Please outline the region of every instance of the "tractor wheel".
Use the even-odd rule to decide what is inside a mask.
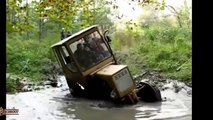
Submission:
[[[140,97],[141,100],[145,102],[153,102],[162,101],[160,90],[154,85],[150,83],[144,82],[140,82],[139,85],[139,91],[137,92],[137,96]]]
[[[73,86],[69,88],[71,94],[75,97],[82,97],[84,94],[84,90],[82,90],[80,86],[77,84],[73,85]]]

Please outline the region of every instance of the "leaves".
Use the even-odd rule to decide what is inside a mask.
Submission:
[[[63,24],[63,25],[66,29],[70,29],[72,27],[72,23],[74,23],[75,19],[78,15],[78,17],[85,16],[78,21],[76,22],[81,22],[82,19],[89,18],[94,10],[91,10],[91,6],[93,6],[94,2],[92,1],[86,1],[82,0],[78,1],[72,0],[46,0],[34,1],[29,4],[32,6],[28,6],[28,4],[24,5],[26,6],[20,6],[20,3],[24,2],[22,1],[24,0],[18,0],[17,4],[14,0],[8,0],[7,7],[7,22],[8,20],[7,27],[7,32],[12,32],[12,26],[18,31],[28,31],[29,26],[31,29],[32,25],[28,24],[25,24],[25,22],[29,23],[30,22],[36,22],[36,20],[42,19],[42,21],[46,18],[53,20],[58,21]],[[30,16],[29,14],[34,14],[34,16]],[[89,20],[94,20],[92,19],[86,19]]]
[[[6,31],[9,33],[14,31],[14,28],[13,30],[12,26],[8,20],[6,22]]]
[[[96,11],[100,12],[101,7],[96,5],[101,3],[102,2],[103,6],[110,5],[113,9],[118,9],[117,1],[116,0],[110,1],[112,0],[106,0],[105,2],[101,1],[86,0],[77,0],[79,1],[73,0],[45,0],[33,1],[28,4],[27,4],[20,6],[21,2],[22,3],[27,1],[20,0],[16,1],[17,0],[8,0],[7,3],[7,13],[8,19],[7,17],[8,25],[7,30],[8,32],[12,30],[11,28],[13,27],[15,31],[29,31],[32,27],[37,28],[37,26],[35,26],[39,20],[40,19],[42,23],[45,19],[57,21],[62,24],[62,28],[63,27],[67,30],[69,30],[77,24],[83,27],[94,24],[97,18],[97,17],[94,16],[98,13],[94,11]],[[129,3],[133,3],[137,2],[139,4],[143,6],[145,5],[152,4],[156,5],[156,8],[159,9],[163,10],[165,5],[165,0],[162,0],[162,2],[158,2],[157,0],[129,0]]]

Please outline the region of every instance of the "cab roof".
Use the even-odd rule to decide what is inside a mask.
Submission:
[[[51,46],[51,48],[57,46],[59,46],[63,44],[69,40],[76,37],[77,36],[78,36],[85,32],[98,27],[98,25],[94,25],[92,26],[91,26],[79,31],[80,32],[75,33],[72,35],[56,43]]]

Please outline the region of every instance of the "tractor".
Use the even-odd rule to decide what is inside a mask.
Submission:
[[[138,84],[134,81],[129,69],[127,65],[118,64],[112,50],[110,44],[112,40],[107,34],[108,30],[107,30],[102,33],[99,29],[98,25],[94,25],[83,29],[60,41],[51,46],[57,60],[62,69],[66,79],[70,91],[73,96],[80,97],[84,97],[97,99],[108,99],[114,102],[126,103],[135,104],[140,100],[150,102],[154,102],[161,101],[161,94],[158,88],[155,86],[146,82],[141,82]]]

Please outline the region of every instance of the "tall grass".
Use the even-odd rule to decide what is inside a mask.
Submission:
[[[11,36],[7,36],[6,47],[6,55],[7,67],[6,69],[7,73],[10,73],[10,75],[18,75],[18,79],[20,77],[28,77],[33,81],[41,81],[43,77],[46,73],[50,73],[54,63],[55,61],[56,63],[54,55],[50,47],[51,45],[60,40],[59,33],[60,32],[57,33],[53,33],[48,35],[40,42],[39,40],[35,39],[26,40],[22,40],[23,37],[19,36],[20,35]],[[13,77],[7,77],[7,88],[14,88],[18,82],[17,80],[11,79],[9,79]]]
[[[129,47],[128,56],[122,59],[123,64],[127,64],[133,74],[138,74],[146,70],[156,70],[161,71],[162,75],[174,79],[191,80],[191,72],[192,68],[191,63],[191,58],[192,54],[191,47],[192,49],[191,42],[191,29],[185,27],[185,28],[174,27],[170,26],[166,27],[160,27],[157,25],[153,25],[148,28],[141,28],[135,32],[130,32],[126,31],[120,32],[115,33],[113,37],[112,47],[117,50],[122,51],[127,46]],[[132,34],[132,36],[138,36],[136,37],[127,37],[128,34]],[[132,44],[128,44],[128,42],[122,42],[131,40]]]

